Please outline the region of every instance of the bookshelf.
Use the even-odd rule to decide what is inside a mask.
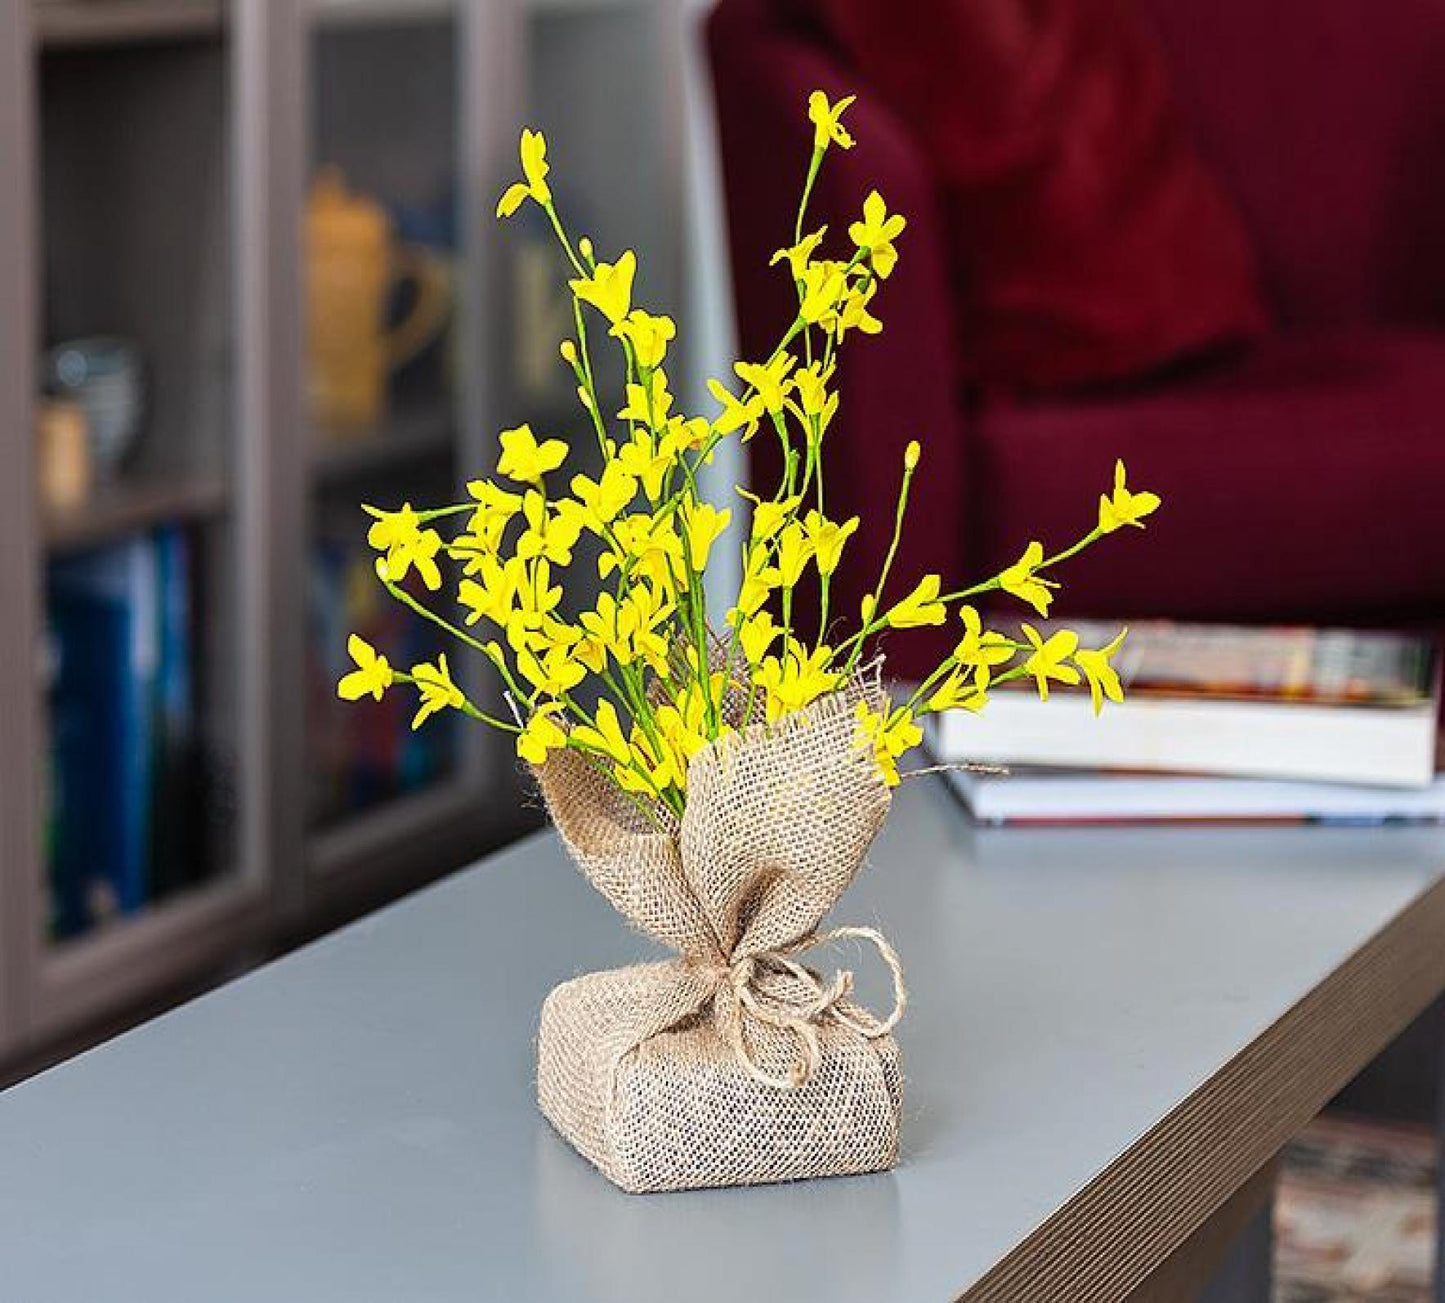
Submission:
[[[331,693],[341,629],[357,620],[366,521],[357,504],[446,498],[492,463],[494,430],[525,420],[586,434],[562,387],[537,380],[549,305],[534,301],[541,246],[488,220],[498,189],[515,168],[515,133],[524,116],[542,123],[568,161],[579,218],[604,248],[626,238],[647,265],[653,301],[678,309],[681,227],[674,77],[656,72],[670,58],[678,7],[661,0],[0,0],[0,311],[31,326],[25,345],[0,348],[0,422],[33,431],[58,373],[51,349],[121,339],[141,358],[138,434],[114,470],[97,466],[83,502],[42,500],[40,444],[13,439],[0,478],[0,708],[8,727],[0,796],[0,1083],[195,986],[460,865],[536,821],[509,750],[478,729],[438,732],[423,746],[394,718],[341,715]],[[395,262],[417,272],[389,287],[382,307],[394,325],[439,287],[443,309],[384,376],[375,409],[341,422],[328,412],[314,320],[354,320],[315,296],[314,185],[326,168],[344,177],[347,191],[384,210]],[[400,657],[423,644],[399,625]],[[55,392],[85,409],[89,392]]]

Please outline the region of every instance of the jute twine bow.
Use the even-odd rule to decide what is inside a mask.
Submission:
[[[810,1081],[822,1063],[822,1049],[818,1030],[828,1019],[872,1041],[888,1034],[901,1020],[907,1004],[907,991],[898,954],[878,930],[866,927],[847,926],[809,935],[787,946],[742,958],[720,970],[720,986],[726,985],[734,998],[721,1004],[722,1033],[742,1066],[755,1081],[782,1090],[795,1090]],[[791,955],[848,938],[871,942],[890,971],[894,990],[894,1010],[883,1020],[855,1004],[845,1009],[844,1002],[853,990],[854,977],[850,970],[838,970],[826,984],[816,972],[795,961]],[[744,1014],[794,1037],[799,1051],[786,1077],[769,1073],[758,1063],[747,1043]]]

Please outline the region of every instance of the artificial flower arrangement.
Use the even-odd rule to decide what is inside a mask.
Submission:
[[[878,333],[874,298],[895,267],[906,221],[872,191],[837,257],[824,253],[825,228],[805,233],[809,197],[828,149],[854,144],[841,119],[850,102],[813,93],[807,108],[815,132],[791,245],[774,256],[796,288],[798,311],[768,358],[735,364],[736,381],[707,383],[720,409],[708,417],[679,412],[665,367],[676,324],[634,302],[635,253],[602,262],[588,239],[570,235],[553,201],[543,135],[521,133],[522,178],[500,196],[499,218],[534,203],[546,217],[569,267],[575,335],[560,345],[601,465],[560,488],[571,446],[522,426],[502,432],[496,477],[472,481],[461,504],[370,512],[378,575],[387,592],[491,664],[506,707],[486,710],[463,694],[444,655],[402,671],[356,636],[341,697],[380,696],[401,682],[419,693],[414,728],[438,711],[453,709],[513,736],[518,755],[534,769],[557,828],[586,876],[635,924],[681,957],[563,982],[546,1001],[539,1040],[539,1104],[560,1132],[621,1187],[652,1191],[878,1169],[895,1161],[902,1082],[892,1032],[907,998],[896,954],[872,928],[818,932],[823,917],[850,883],[886,813],[902,755],[921,741],[920,718],[935,711],[982,709],[996,684],[1031,677],[1045,699],[1051,684],[1088,685],[1096,708],[1123,695],[1110,661],[1124,637],[1093,650],[1066,629],[1044,634],[1025,621],[1020,639],[986,627],[972,600],[999,591],[1047,616],[1056,566],[1122,526],[1141,526],[1160,498],[1128,489],[1122,462],[1089,533],[1056,553],[1032,541],[1016,563],[984,581],[948,590],[936,573],[900,586],[892,570],[921,447],[910,442],[901,465],[891,547],[858,612],[830,610],[830,585],[859,521],[828,518],[824,466],[839,351],[850,336]],[[708,608],[706,574],[734,512],[702,496],[698,473],[725,439],[777,438],[782,448],[782,483],[737,492],[751,507],[739,591],[719,620]],[[881,1019],[851,1001],[851,973],[825,979],[793,958],[802,950],[848,936],[875,944],[895,978],[895,1010]],[[953,619],[962,625],[954,650],[899,702],[881,682],[873,646],[882,634]],[[616,414],[603,409],[595,334],[603,333],[620,348],[626,399]],[[794,597],[807,574],[819,607],[805,636]],[[564,591],[573,575],[589,609],[565,618]],[[444,590],[455,619],[422,597]]]

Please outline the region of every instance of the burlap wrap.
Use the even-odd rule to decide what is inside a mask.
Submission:
[[[855,927],[819,934],[820,922],[852,881],[889,808],[889,791],[856,741],[855,704],[878,689],[861,680],[776,726],[753,725],[700,752],[691,762],[686,813],[660,831],[573,752],[555,752],[537,776],[558,830],[585,875],[623,915],[680,957],[576,978],[553,989],[543,1006],[538,1049],[538,1093],[541,1110],[567,1140],[623,1190],[640,1193],[877,1171],[896,1161],[901,1100],[900,1052],[891,1033],[906,996],[896,956],[877,932]],[[848,936],[876,945],[895,978],[895,1011],[881,1020],[850,1000],[851,973],[824,978],[796,958],[803,951]]]

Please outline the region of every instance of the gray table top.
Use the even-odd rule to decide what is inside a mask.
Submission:
[[[292,1299],[318,1303],[585,1300],[953,1298],[966,1291],[1382,929],[1427,896],[1445,864],[1445,832],[1417,829],[974,831],[932,779],[905,786],[867,867],[834,920],[880,925],[903,955],[913,999],[900,1033],[907,1077],[903,1160],[894,1173],[786,1186],[636,1198],[618,1193],[552,1134],[532,1103],[532,1046],[539,1003],[556,980],[648,953],[570,867],[552,836],[543,834],[0,1096],[0,1294],[23,1303]]]

